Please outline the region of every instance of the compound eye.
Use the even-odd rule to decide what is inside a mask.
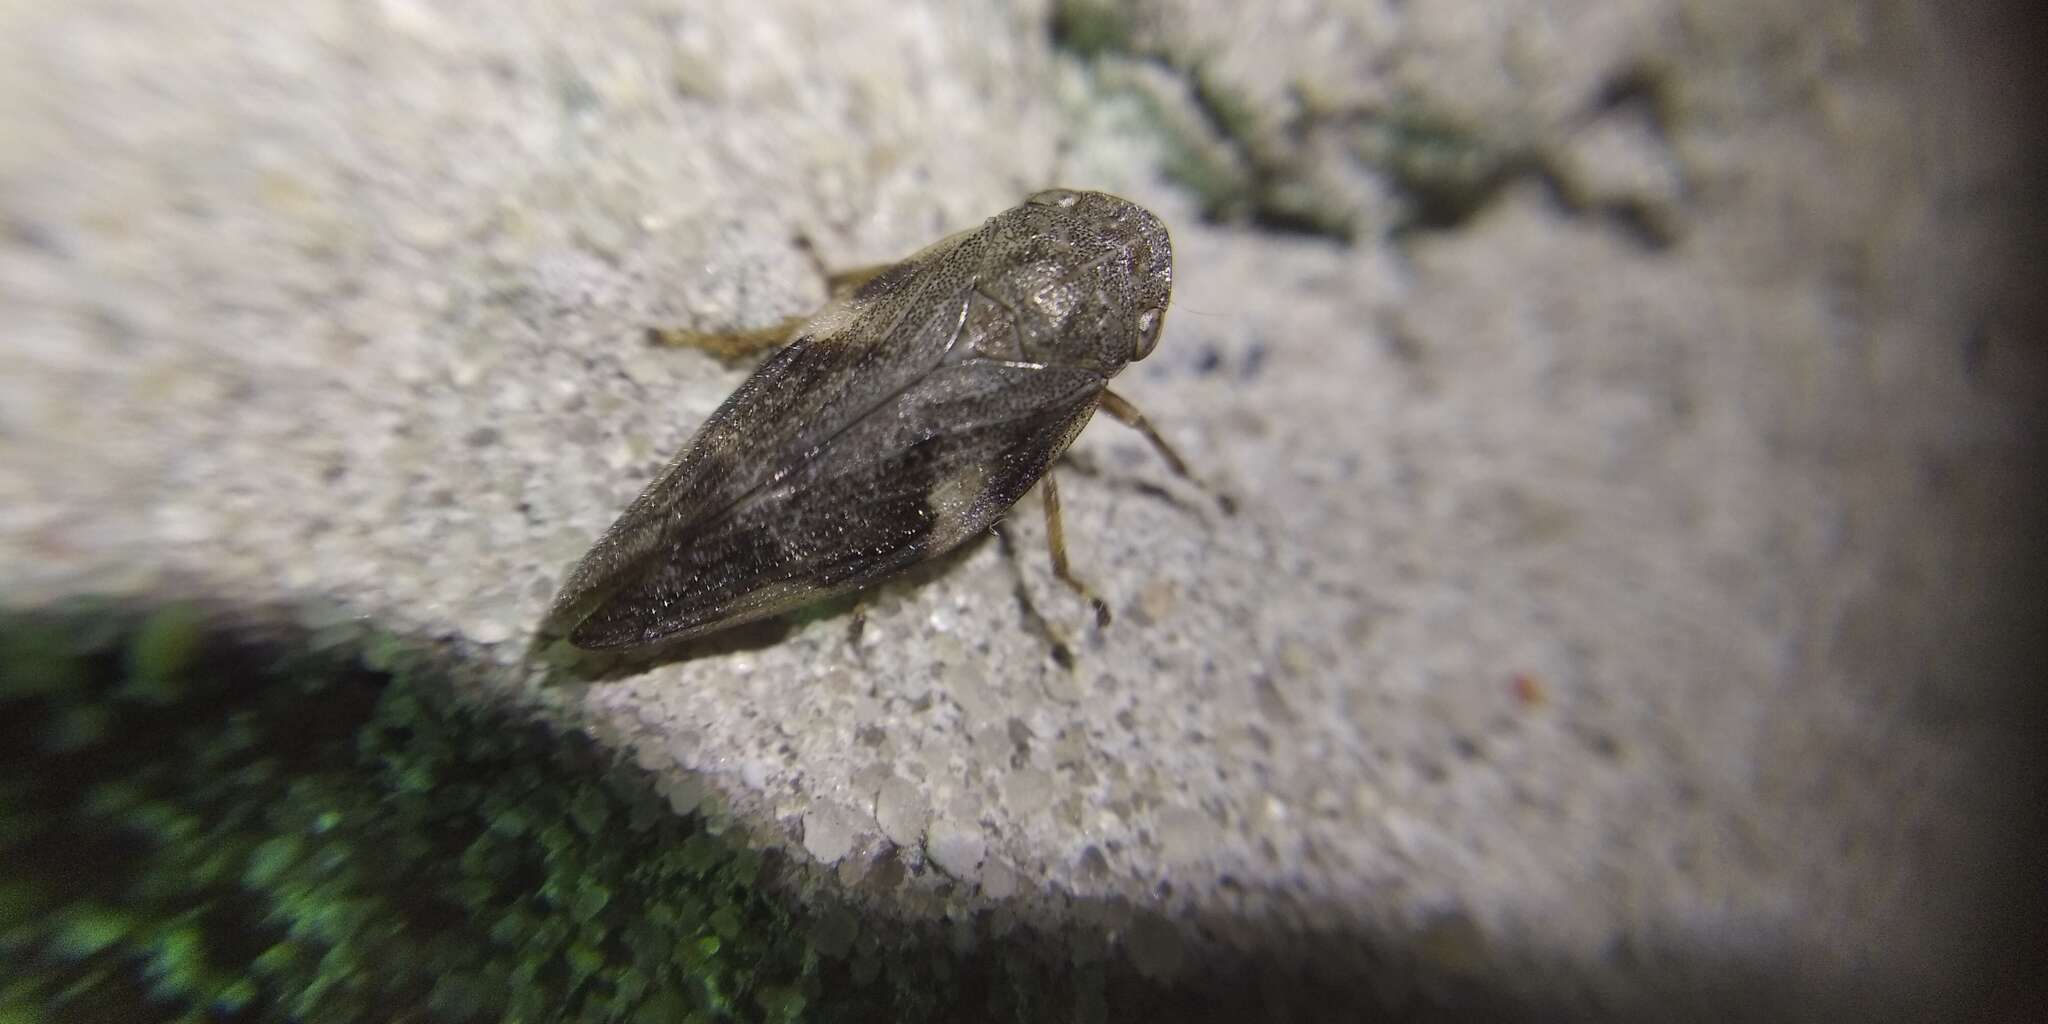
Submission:
[[[1071,190],[1054,188],[1038,192],[1028,197],[1027,202],[1034,205],[1051,206],[1062,208],[1073,207],[1079,200],[1080,194]]]
[[[1154,350],[1162,333],[1164,309],[1159,308],[1150,308],[1139,314],[1136,320],[1137,335],[1135,339],[1133,360],[1142,360]]]

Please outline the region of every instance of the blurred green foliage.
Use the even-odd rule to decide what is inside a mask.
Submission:
[[[345,651],[240,643],[207,633],[201,614],[180,606],[136,616],[108,607],[0,620],[0,963],[0,1021],[271,1020],[659,1021],[924,1018],[944,1007],[985,1004],[995,1016],[1032,1015],[1057,978],[990,984],[1011,969],[997,962],[969,971],[947,963],[944,946],[912,937],[887,948],[846,909],[767,895],[765,855],[671,812],[642,773],[605,755],[580,734],[566,734],[455,698],[425,660],[388,636]]]
[[[465,666],[364,626],[343,643],[327,628],[224,629],[198,609],[87,603],[61,610],[0,614],[0,1023],[155,1021],[610,1021],[643,1024],[712,1021],[1250,1019],[1279,1001],[1329,1005],[1315,988],[1230,972],[1160,978],[1119,953],[1112,932],[994,923],[988,910],[919,920],[871,917],[817,871],[747,845],[743,830],[701,812],[675,814],[653,778],[577,733],[483,704]]]
[[[1052,9],[1050,28],[1056,46],[1084,56],[1124,52],[1131,48],[1133,28],[1130,13],[1123,5],[1112,0],[1057,0]]]

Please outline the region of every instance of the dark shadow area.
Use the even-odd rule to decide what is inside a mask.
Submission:
[[[481,669],[378,635],[342,645],[248,609],[88,604],[0,616],[0,745],[6,814],[0,830],[0,951],[8,965],[3,1009],[43,1021],[254,1020],[1154,1020],[1205,1021],[1670,1019],[1895,1019],[1927,1010],[2040,1007],[2039,979],[1995,962],[1955,964],[1955,992],[1903,992],[1889,979],[1816,977],[1767,948],[1736,962],[1675,936],[1642,936],[1613,952],[1606,972],[1632,981],[1622,993],[1546,949],[1490,949],[1470,921],[1449,918],[1405,936],[1300,924],[1332,916],[1220,912],[1172,921],[1150,906],[1044,897],[928,921],[890,909],[886,882],[852,887],[702,817],[671,812],[658,781],[591,742],[474,697]]]

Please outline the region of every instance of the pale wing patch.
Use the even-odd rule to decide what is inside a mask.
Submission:
[[[979,500],[989,489],[989,473],[983,465],[975,463],[962,466],[933,486],[926,499],[932,518],[931,550],[944,550],[957,544],[978,529],[976,509]]]

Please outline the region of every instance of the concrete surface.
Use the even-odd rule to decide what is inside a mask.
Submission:
[[[0,16],[0,572],[11,604],[77,593],[195,591],[291,605],[338,631],[374,623],[488,660],[501,692],[587,726],[672,782],[677,807],[711,806],[908,912],[961,914],[992,904],[1055,915],[1071,896],[1143,912],[1117,935],[1162,971],[1221,935],[1157,929],[1224,913],[1282,933],[1375,936],[1439,964],[1617,1011],[1727,987],[1716,965],[1749,965],[1789,989],[1901,1011],[1985,998],[2012,816],[2038,772],[2009,723],[2030,662],[2044,363],[2027,281],[2027,144],[2004,25],[1904,3],[1638,3],[1133,5],[1116,45],[1092,57],[1054,47],[1046,4],[621,4],[580,16],[548,4],[7,4]],[[1129,194],[1173,225],[1180,279],[1165,341],[1119,385],[1242,509],[1222,517],[1114,422],[1091,427],[1062,471],[1069,544],[1119,618],[1106,632],[1050,576],[1035,496],[1018,507],[1015,559],[990,542],[879,591],[857,650],[834,615],[625,676],[542,691],[528,636],[566,569],[746,371],[643,342],[646,327],[750,328],[810,309],[825,293],[804,244],[835,269],[899,256],[1054,182]],[[1014,600],[1018,576],[1047,616],[1082,639],[1074,672],[1055,667]],[[1390,110],[1451,127],[1449,171],[1385,133]],[[1191,151],[1245,202],[1213,204],[1167,167]],[[1430,175],[1466,176],[1450,211],[1419,217]]]

